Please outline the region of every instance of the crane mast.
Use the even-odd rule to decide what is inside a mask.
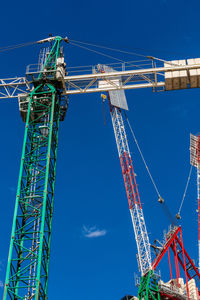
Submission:
[[[198,267],[200,271],[200,135],[195,135],[191,134],[190,137],[190,164],[195,167],[196,167],[197,171],[197,201],[198,209],[197,207],[198,221]]]
[[[151,253],[149,239],[147,231],[140,198],[135,176],[126,133],[123,119],[121,109],[128,110],[128,107],[125,95],[125,92],[121,90],[115,91],[107,91],[113,128],[118,151],[119,158],[121,166],[128,202],[133,226],[134,230],[136,243],[138,252],[137,257],[139,269],[143,277],[151,268]],[[104,65],[98,65],[98,71],[102,73],[106,72],[108,74],[115,71],[112,67]],[[121,84],[121,79],[118,77],[119,84]]]
[[[138,261],[139,269],[143,276],[147,271],[151,269],[151,256],[150,245],[147,231],[144,218],[139,194],[134,171],[131,157],[127,138],[124,123],[121,112],[121,109],[110,104],[110,110],[115,137],[119,156],[121,167],[125,185],[129,206],[132,222],[134,230],[135,236],[138,252]]]
[[[200,162],[198,163],[197,172],[197,201],[198,209],[197,207],[198,219],[198,268],[200,271]]]
[[[19,95],[19,105],[22,118],[26,123],[19,176],[16,200],[9,252],[5,286],[3,300],[30,299],[40,300],[47,299],[48,276],[53,212],[55,180],[56,165],[58,138],[59,124],[64,118],[67,103],[63,104],[63,99],[61,95],[62,89],[62,85],[58,80],[59,76],[58,72],[64,72],[63,54],[60,45],[62,38],[56,37],[54,40],[54,44],[45,58],[45,63],[39,67],[39,72],[34,74],[33,84],[35,88],[27,95]]]

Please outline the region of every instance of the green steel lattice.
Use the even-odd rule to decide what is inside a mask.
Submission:
[[[60,99],[54,87],[49,84],[40,84],[30,95],[25,132],[19,178],[11,239],[5,287],[4,295],[4,299],[47,299],[47,287],[50,249],[52,220],[54,193],[56,160],[57,153],[58,133],[60,114]]]

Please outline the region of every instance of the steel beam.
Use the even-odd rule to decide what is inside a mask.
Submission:
[[[19,95],[18,94],[31,92],[30,91],[31,87],[30,88],[30,83],[27,81],[25,77],[18,77],[14,78],[0,79],[0,99],[15,98]]]

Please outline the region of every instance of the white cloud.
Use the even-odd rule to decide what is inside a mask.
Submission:
[[[101,230],[100,230],[95,226],[91,227],[87,227],[84,225],[83,224],[82,232],[83,236],[87,238],[95,238],[99,237],[104,236],[108,233],[107,232],[105,229]]]

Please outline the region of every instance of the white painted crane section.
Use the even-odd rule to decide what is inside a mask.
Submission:
[[[118,71],[106,73],[95,73],[87,74],[80,74],[80,70],[76,72],[79,74],[71,76],[67,75],[59,79],[62,83],[64,87],[64,91],[63,94],[67,95],[99,92],[115,90],[137,89],[148,88],[153,88],[154,91],[161,90],[170,90],[188,88],[200,87],[200,58],[195,59],[181,60],[165,62],[163,67],[157,67],[127,70],[123,71]],[[26,77],[20,77],[4,79],[0,79],[0,99],[11,98],[17,97],[19,92],[29,93],[33,82],[30,78],[30,73],[27,72]],[[37,77],[38,72],[31,72],[32,77]]]

